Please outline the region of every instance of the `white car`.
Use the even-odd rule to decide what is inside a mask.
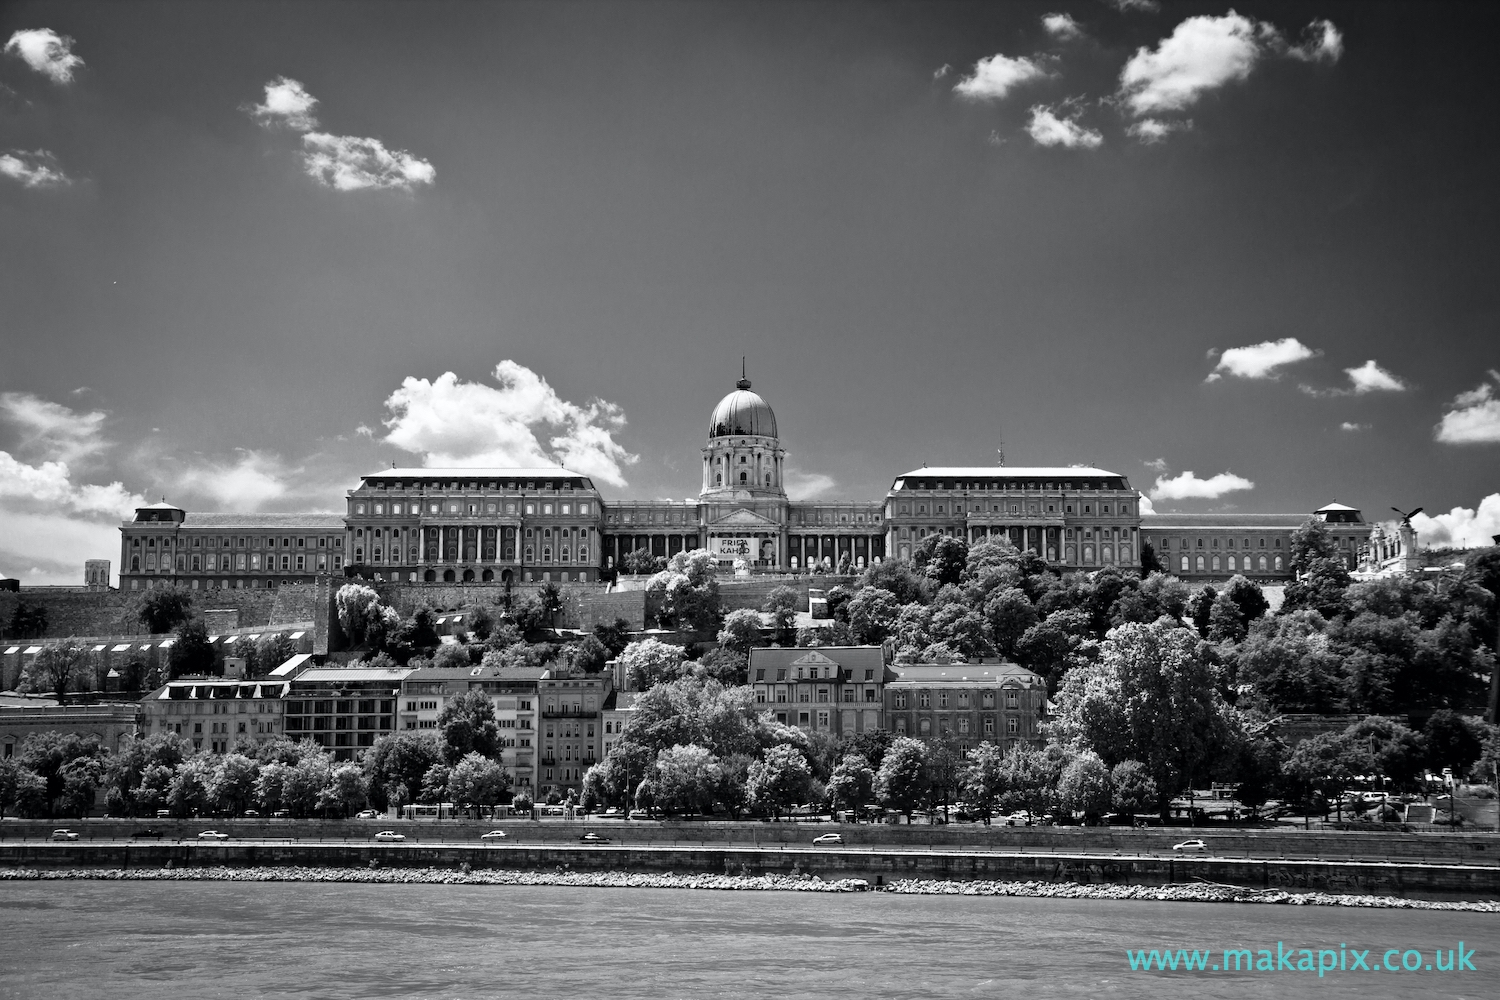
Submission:
[[[407,838],[402,834],[389,830],[376,833],[373,839],[378,842],[404,842]]]
[[[379,818],[379,813],[375,810],[364,810],[357,813],[354,818],[360,820],[369,820]]]
[[[52,841],[74,841],[79,839],[79,833],[66,829],[57,829],[52,832],[51,837]]]
[[[844,845],[844,840],[840,833],[827,833],[813,839],[812,843],[817,846],[840,845]]]
[[[225,841],[231,838],[230,834],[212,830],[200,832],[197,836],[197,840],[202,840]]]
[[[1172,849],[1176,852],[1191,853],[1205,853],[1209,851],[1208,845],[1202,839],[1194,839],[1175,844]]]
[[[506,831],[500,830],[492,830],[482,835],[480,840],[496,840],[505,839],[507,835]]]

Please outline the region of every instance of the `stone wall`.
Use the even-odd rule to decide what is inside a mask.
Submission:
[[[720,576],[720,590],[725,612],[746,608],[758,611],[772,591],[782,586],[788,586],[796,590],[799,596],[798,611],[808,611],[808,589],[819,589],[825,591],[839,585],[851,586],[857,578],[850,576],[819,575],[815,576],[753,576],[747,579],[737,579],[730,577]]]
[[[19,593],[0,592],[0,628],[7,626],[18,602],[45,607],[49,625],[43,638],[61,638],[71,636],[133,636],[149,634],[136,615],[145,593],[113,590],[88,592],[82,590],[63,592],[22,588]],[[293,585],[274,590],[240,589],[188,592],[193,596],[195,611],[210,609],[226,613],[213,618],[214,628],[241,627],[246,628],[315,620],[316,585]],[[237,612],[237,626],[222,625],[229,617],[228,612]]]

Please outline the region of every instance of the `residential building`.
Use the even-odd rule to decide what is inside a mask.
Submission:
[[[543,794],[554,788],[563,792],[572,789],[581,789],[584,772],[601,758],[604,706],[613,688],[610,672],[591,674],[565,667],[548,668],[536,684],[541,717],[536,787]]]
[[[274,740],[284,735],[284,698],[290,684],[285,680],[268,678],[249,680],[230,677],[183,677],[166,684],[149,693],[140,703],[141,736],[169,733],[191,739],[194,749],[223,754],[238,745]]]
[[[601,759],[608,756],[609,752],[619,740],[633,716],[640,693],[616,688],[606,698],[602,714],[602,740],[600,750]]]
[[[883,646],[826,646],[805,648],[752,648],[748,671],[757,710],[769,711],[778,722],[811,731],[840,737],[882,728],[884,687],[888,680],[888,652]]]
[[[510,775],[515,788],[534,788],[536,774],[536,740],[539,730],[538,683],[547,671],[543,668],[474,666],[466,668],[426,668],[413,671],[403,680],[400,698],[398,728],[402,730],[432,730],[437,728],[440,715],[451,701],[475,690],[483,692],[491,700],[502,742],[501,763]]]
[[[926,740],[951,736],[965,754],[984,741],[1009,749],[1023,742],[1038,746],[1042,741],[1041,723],[1045,716],[1047,703],[1046,683],[1042,677],[1014,663],[1002,662],[902,665],[892,668],[896,676],[885,685],[886,727],[898,735]]]
[[[352,760],[380,736],[395,732],[396,707],[404,680],[412,671],[407,668],[350,667],[315,667],[304,670],[291,679],[285,697],[285,733],[292,740],[310,739],[329,750],[337,760]]]

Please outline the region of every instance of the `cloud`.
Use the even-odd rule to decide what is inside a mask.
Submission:
[[[1418,535],[1418,545],[1423,548],[1452,547],[1466,548],[1485,547],[1495,544],[1492,537],[1500,533],[1500,493],[1492,493],[1482,499],[1477,509],[1454,507],[1449,513],[1430,516],[1422,512],[1412,517],[1412,525]]]
[[[365,424],[360,424],[355,429],[355,433],[360,436],[371,438],[375,436],[376,431],[371,427]]]
[[[314,132],[303,135],[304,152],[303,159],[306,172],[326,186],[343,192],[373,188],[411,190],[414,186],[434,183],[435,173],[433,165],[402,150],[389,151],[379,139],[342,136]]]
[[[1078,124],[1076,117],[1059,117],[1053,110],[1042,105],[1031,107],[1031,116],[1025,130],[1037,144],[1043,146],[1062,146],[1066,148],[1096,148],[1102,144],[1103,138],[1101,134]]]
[[[319,123],[312,113],[314,107],[319,103],[317,98],[308,93],[300,81],[283,76],[264,85],[265,99],[263,103],[247,106],[246,110],[264,126],[270,128],[281,125],[299,132],[306,132],[317,128]]]
[[[287,477],[302,471],[289,469],[274,455],[250,449],[237,449],[238,459],[225,463],[207,462],[189,466],[178,475],[177,485],[186,491],[213,497],[221,506],[235,510],[257,510],[266,504],[284,497],[288,493]]]
[[[70,178],[55,166],[56,160],[52,153],[42,150],[29,152],[13,149],[10,153],[0,154],[0,175],[20,181],[27,188],[62,186],[71,183]]]
[[[1159,476],[1149,494],[1152,500],[1173,499],[1215,499],[1233,491],[1248,490],[1254,488],[1254,482],[1226,471],[1203,480],[1190,471],[1186,471],[1173,478]]]
[[[1110,6],[1123,13],[1137,12],[1154,14],[1160,11],[1160,3],[1156,0],[1103,0]]]
[[[1359,432],[1370,429],[1372,425],[1368,424],[1345,421],[1340,424],[1340,429],[1347,432]]]
[[[1256,22],[1230,11],[1222,16],[1193,16],[1179,23],[1170,37],[1160,41],[1154,51],[1142,46],[1122,69],[1120,80],[1122,94],[1134,115],[1180,110],[1194,103],[1205,93],[1231,82],[1247,78],[1261,54],[1260,35]]]
[[[1216,381],[1224,374],[1254,379],[1279,377],[1278,368],[1317,356],[1317,352],[1291,337],[1225,350],[1220,357],[1218,365],[1205,381]]]
[[[1143,465],[1159,473],[1165,473],[1169,467],[1167,461],[1162,457],[1157,459],[1143,462]]]
[[[825,495],[835,488],[838,483],[830,476],[819,473],[811,473],[789,468],[785,475],[785,487],[789,497],[795,500],[803,500]]]
[[[1080,26],[1068,13],[1050,13],[1042,17],[1042,23],[1045,30],[1053,37],[1061,41],[1073,40],[1083,36],[1083,32]]]
[[[107,416],[101,411],[80,412],[29,393],[12,391],[0,393],[0,418],[17,427],[21,435],[21,447],[29,453],[37,453],[64,463],[74,462],[102,451],[109,445],[102,435]]]
[[[1138,139],[1144,144],[1154,144],[1164,141],[1172,132],[1187,131],[1194,127],[1191,119],[1174,121],[1151,118],[1145,118],[1130,125],[1127,130],[1128,134]]]
[[[74,70],[84,64],[83,60],[71,52],[74,39],[59,34],[51,29],[16,30],[6,44],[4,52],[18,56],[34,70],[47,76],[59,85],[72,82]]]
[[[1344,369],[1352,384],[1351,393],[1362,394],[1378,391],[1403,391],[1409,387],[1405,382],[1388,371],[1380,367],[1374,359],[1369,359],[1361,367]]]
[[[935,81],[942,79],[948,75],[952,69],[951,64],[946,63],[934,71],[932,78]]]
[[[1343,54],[1343,38],[1341,33],[1331,21],[1320,19],[1310,23],[1304,31],[1304,40],[1301,45],[1288,47],[1285,53],[1288,57],[1307,62],[1337,62]]]
[[[1139,513],[1143,515],[1150,515],[1155,514],[1154,504],[1149,497],[1142,495],[1138,504]]]
[[[979,59],[971,75],[962,79],[954,86],[954,91],[966,98],[978,100],[996,100],[1004,98],[1015,87],[1033,80],[1046,77],[1047,73],[1035,62],[1025,57],[1011,58],[1001,54]]]
[[[613,439],[626,423],[624,412],[618,405],[599,399],[580,405],[561,399],[543,378],[521,365],[507,359],[497,365],[492,375],[498,386],[462,381],[450,371],[432,381],[409,377],[384,402],[392,416],[384,422],[389,431],[384,442],[420,455],[428,467],[532,467],[561,465],[619,487],[626,484],[622,468],[638,459]],[[549,435],[544,446],[538,432]]]
[[[1500,400],[1491,384],[1485,381],[1473,390],[1459,394],[1452,402],[1434,431],[1437,442],[1450,444],[1495,443],[1500,442]],[[1500,384],[1500,373],[1492,369],[1487,373],[1496,384]]]

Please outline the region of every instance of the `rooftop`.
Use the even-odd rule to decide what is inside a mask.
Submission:
[[[782,647],[755,647],[750,650],[750,667],[782,667],[796,665],[800,662],[821,664],[827,660],[841,667],[879,667],[884,665],[884,647],[878,645],[866,646],[829,646],[788,648]]]
[[[423,467],[386,469],[363,475],[360,479],[403,478],[420,479],[435,478],[555,478],[561,477],[586,478],[581,474],[559,466],[508,468],[498,467],[446,468],[427,468]]]
[[[966,663],[897,665],[892,668],[899,676],[893,683],[963,683],[1016,681],[1028,686],[1044,685],[1043,677],[1017,664],[1008,662],[989,664]]]
[[[1223,512],[1207,514],[1173,513],[1141,514],[1141,529],[1181,527],[1248,529],[1283,528],[1297,528],[1309,519],[1309,515],[1304,513],[1290,514],[1244,514],[1236,512]]]
[[[343,515],[325,512],[285,513],[215,512],[190,512],[185,515],[183,526],[191,528],[202,527],[299,529],[345,529]]]
[[[910,471],[897,478],[922,477],[951,478],[1057,478],[1102,477],[1123,478],[1117,473],[1093,467],[1032,467],[1010,466],[984,466],[980,467],[923,467]]]

